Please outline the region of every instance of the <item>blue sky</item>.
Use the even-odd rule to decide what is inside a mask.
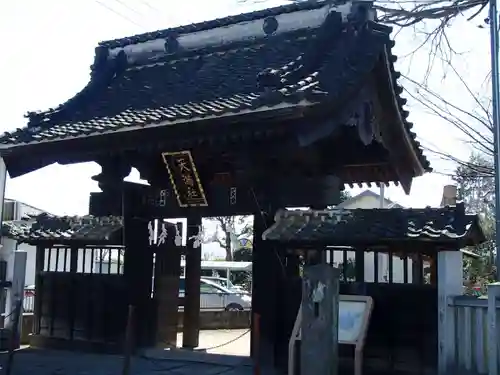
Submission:
[[[99,41],[141,33],[281,4],[286,1],[262,1],[252,4],[240,5],[237,1],[221,0],[209,2],[205,0],[192,0],[188,2],[169,2],[158,0],[18,0],[3,3],[0,15],[0,32],[4,37],[2,43],[3,52],[0,61],[0,131],[7,131],[26,125],[24,115],[27,111],[44,110],[58,105],[82,89],[88,81],[95,48]],[[67,166],[54,165],[7,182],[7,196],[57,214],[87,214],[89,192],[98,190],[97,185],[89,178],[101,170],[95,163]],[[472,23],[457,20],[449,32],[450,38],[461,54],[454,59],[455,66],[465,80],[470,83],[474,92],[488,94],[489,88],[485,79],[489,70],[488,32]],[[470,150],[459,133],[445,122],[427,114],[417,105],[410,102],[411,119],[415,124],[415,130],[421,141],[428,146],[466,158]],[[415,180],[410,196],[406,196],[400,187],[391,187],[385,191],[389,198],[406,206],[420,207],[439,204],[443,185],[450,181],[449,177],[437,174],[430,174]],[[396,68],[419,81],[424,77],[429,51],[424,49],[405,58],[421,41],[408,29],[397,36],[396,54],[400,56]],[[455,78],[438,61],[433,66],[428,82],[433,89],[441,92],[463,108],[474,110],[474,105]],[[454,166],[432,155],[428,155],[435,169],[445,173],[451,172]],[[139,174],[135,173],[129,179],[136,180]]]

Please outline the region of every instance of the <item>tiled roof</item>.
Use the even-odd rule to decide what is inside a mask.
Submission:
[[[41,241],[61,242],[66,242],[74,240],[85,242],[89,244],[96,242],[103,242],[111,240],[114,233],[123,228],[123,221],[121,217],[112,216],[104,217],[82,216],[72,216],[59,217],[43,213],[39,215],[27,217],[22,220],[16,221],[7,221],[3,223],[2,231],[2,235],[17,240],[21,242],[34,243]]]
[[[428,241],[438,243],[457,243],[461,246],[477,244],[484,241],[484,236],[477,215],[465,215],[463,203],[456,206],[437,208],[413,209],[400,208],[384,209],[355,209],[351,210],[339,209],[323,211],[291,211],[283,210],[277,213],[274,224],[262,235],[265,240],[269,240],[307,244],[321,243],[328,245],[353,245],[357,243],[374,245],[392,241]]]
[[[389,74],[398,96],[402,90],[397,84],[397,76],[392,63],[397,59],[390,52],[393,43],[390,39],[391,29],[364,19],[354,12],[347,22],[340,12],[331,11],[317,27],[303,27],[280,33],[271,33],[226,44],[213,45],[189,50],[178,47],[180,38],[212,29],[255,20],[273,21],[273,17],[300,11],[324,9],[326,1],[300,3],[132,37],[103,43],[97,49],[90,83],[80,93],[57,108],[41,113],[29,113],[29,127],[4,134],[0,139],[0,145],[6,146],[79,137],[157,125],[171,125],[189,121],[307,104],[330,103],[359,88],[360,81],[372,70],[382,56],[388,55]],[[137,56],[128,55],[132,46],[152,42],[162,40],[161,53],[143,52]],[[418,144],[415,140],[414,147],[425,170],[430,168]],[[406,120],[408,113],[403,110],[404,100],[398,97],[398,102],[408,133],[412,127]]]

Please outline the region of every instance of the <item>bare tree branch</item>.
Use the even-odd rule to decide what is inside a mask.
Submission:
[[[211,242],[217,242],[226,252],[226,260],[229,261],[233,260],[232,243],[232,236],[237,239],[251,237],[253,233],[253,223],[248,223],[248,216],[221,216],[217,217],[207,218],[217,223],[217,229],[211,238]],[[237,228],[243,226],[241,229]]]

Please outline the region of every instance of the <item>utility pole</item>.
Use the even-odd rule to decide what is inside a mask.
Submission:
[[[495,183],[495,225],[496,271],[496,279],[500,281],[500,204],[500,123],[499,82],[499,62],[498,23],[497,5],[496,0],[490,0],[489,16],[490,26],[491,59],[492,79],[492,97],[493,119],[494,149]]]

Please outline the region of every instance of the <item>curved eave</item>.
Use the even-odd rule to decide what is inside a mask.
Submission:
[[[410,133],[406,128],[405,124],[406,120],[402,116],[398,102],[398,95],[395,88],[397,84],[393,78],[393,73],[391,68],[392,64],[390,57],[391,54],[389,50],[390,47],[386,46],[383,51],[383,55],[385,68],[388,79],[388,83],[392,96],[391,105],[392,103],[392,108],[398,120],[400,138],[411,159],[412,163],[414,177],[422,176],[427,171],[425,167],[422,163],[417,151],[415,148],[415,142]]]
[[[61,161],[61,152],[68,156],[84,155],[98,147],[94,140],[98,138],[110,147],[115,147],[117,138],[123,141],[123,136],[127,134],[136,134],[135,131],[140,131],[140,138],[144,139],[164,129],[189,123],[196,123],[201,126],[208,123],[231,124],[237,118],[243,121],[248,121],[256,116],[261,119],[275,118],[277,116],[302,116],[305,108],[310,108],[317,104],[306,100],[302,100],[297,103],[282,103],[272,106],[264,106],[254,109],[244,110],[234,113],[230,112],[222,115],[216,115],[171,121],[162,121],[145,126],[141,125],[130,126],[114,130],[109,130],[98,132],[87,133],[75,136],[68,136],[39,141],[32,141],[27,143],[7,144],[0,145],[0,156],[3,156],[9,173],[12,178],[20,176],[42,168],[57,162]],[[127,142],[121,143],[121,148],[116,146],[116,150],[132,148],[132,143],[137,144],[137,138],[127,137]],[[80,162],[72,159],[75,163]],[[85,159],[80,161],[89,161]]]
[[[50,119],[52,123],[54,117],[56,117],[65,111],[70,110],[72,106],[79,106],[81,102],[89,97],[93,98],[99,93],[100,89],[106,86],[110,78],[102,74],[96,74],[91,76],[91,78],[87,84],[78,92],[72,97],[55,108],[50,108],[44,111],[36,112],[29,112],[27,116],[29,119],[27,127],[34,129],[43,128],[45,119]],[[3,137],[11,132],[6,132],[1,136]]]

